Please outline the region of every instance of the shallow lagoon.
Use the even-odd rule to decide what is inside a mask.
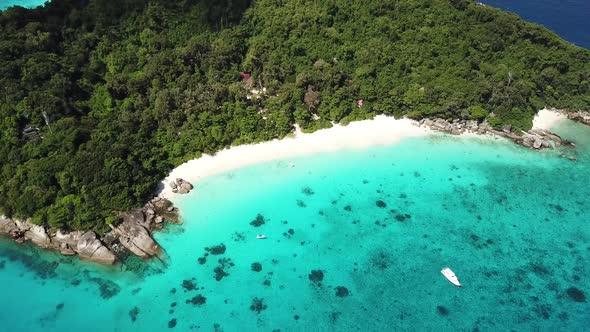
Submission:
[[[587,180],[590,175],[588,128],[569,123],[555,129],[578,136],[578,151],[564,150],[567,155],[577,154],[576,163],[559,157],[560,151],[531,152],[502,140],[487,138],[461,138],[442,135],[408,139],[394,145],[266,163],[207,178],[197,184],[197,191],[175,200],[182,210],[185,223],[155,236],[166,250],[165,261],[103,268],[31,249],[23,251],[5,240],[0,247],[0,279],[10,286],[3,294],[4,303],[14,303],[0,311],[1,329],[25,331],[107,330],[191,330],[372,331],[397,329],[420,330],[557,330],[582,331],[590,322],[590,267],[590,236]],[[439,272],[444,265],[453,268],[465,287],[454,288]],[[267,234],[268,240],[256,240],[255,234]]]

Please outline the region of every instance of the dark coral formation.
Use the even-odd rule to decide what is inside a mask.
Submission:
[[[262,267],[261,263],[257,262],[251,264],[251,270],[257,272],[258,272],[262,271]]]
[[[198,258],[198,263],[202,265],[206,263],[207,259],[207,256],[203,256]]]
[[[404,222],[406,219],[410,219],[411,217],[411,215],[407,214],[397,214],[395,217],[396,220],[400,222]]]
[[[338,286],[337,288],[336,286],[336,296],[339,297],[346,297],[350,295],[349,291],[346,287],[342,286]]]
[[[267,306],[268,305],[264,304],[264,299],[260,298],[254,297],[251,304],[250,309],[251,310],[257,312],[255,313],[259,313],[267,309]]]
[[[59,267],[59,263],[45,259],[39,251],[40,250],[31,246],[31,250],[26,250],[7,248],[0,248],[0,257],[6,258],[12,262],[16,261],[22,263],[27,270],[34,272],[40,279],[49,279],[57,277],[56,269]]]
[[[244,241],[246,238],[245,234],[241,232],[234,232],[232,235],[232,239],[236,242]]]
[[[297,206],[303,208],[307,206],[303,200],[297,200]]]
[[[193,277],[193,280],[183,280],[182,285],[182,286],[185,290],[185,292],[197,290],[198,289],[197,285],[193,282],[194,279]]]
[[[390,256],[384,249],[380,249],[375,252],[371,254],[370,260],[370,264],[380,270],[384,270],[388,268],[389,266],[390,260]]]
[[[226,248],[225,244],[221,243],[222,244],[212,246],[210,247],[206,247],[205,250],[209,253],[213,255],[220,255],[225,253],[226,249]]]
[[[551,274],[551,271],[546,267],[540,263],[533,263],[529,264],[529,270],[534,273],[540,276],[547,275]]]
[[[216,282],[217,281],[221,281],[224,277],[230,276],[228,275],[230,274],[225,271],[226,268],[233,267],[235,264],[228,258],[223,258],[218,260],[219,265],[214,269],[215,277]]]
[[[263,215],[259,213],[254,220],[251,221],[250,224],[251,225],[255,227],[259,227],[265,224],[266,222],[266,221]]]
[[[119,261],[124,265],[127,271],[131,271],[139,277],[144,278],[147,276],[163,273],[163,270],[155,265],[151,264],[146,264],[144,259],[126,251],[121,252],[116,254]]]
[[[62,310],[64,307],[64,303],[60,303],[56,305],[56,310]]]
[[[348,205],[344,207],[344,210],[348,212],[352,211],[352,207],[349,205]]]
[[[533,309],[538,316],[543,319],[546,320],[550,318],[552,309],[552,306],[548,304],[537,304],[539,305],[535,305]]]
[[[312,270],[310,274],[308,276],[309,280],[316,284],[320,285],[324,278],[324,274],[322,270]]]
[[[2,260],[4,261],[0,261],[0,269],[4,269],[5,267],[5,265],[6,261]]]
[[[177,321],[174,317],[174,319],[171,319],[168,323],[168,328],[173,328],[177,325]]]
[[[449,311],[446,307],[442,306],[437,306],[437,308],[436,308],[439,315],[443,316],[447,316],[449,315]]]
[[[193,304],[194,306],[198,306],[202,305],[206,303],[206,297],[205,297],[200,294],[199,294],[188,300],[186,300],[186,303],[189,304]]]
[[[556,204],[547,204],[554,209],[559,212],[568,211],[560,205]]]
[[[334,311],[329,314],[329,319],[331,324],[335,324],[342,313]]]
[[[112,281],[105,279],[94,277],[96,278],[90,278],[90,281],[92,281],[96,283],[99,287],[100,295],[103,299],[109,299],[116,295],[121,291],[121,287],[119,285]]]
[[[314,194],[314,191],[309,187],[303,187],[301,191],[302,191],[302,193],[308,196],[310,196]]]
[[[384,208],[388,205],[382,200],[378,200],[375,202],[377,207],[382,208]]]
[[[492,239],[488,239],[484,241],[479,241],[482,240],[477,234],[471,234],[470,237],[471,243],[474,247],[478,249],[482,249],[486,248],[491,245],[495,243],[494,242]]]
[[[576,302],[586,302],[586,300],[585,293],[581,290],[575,287],[569,287],[566,292],[569,298]]]
[[[131,319],[132,322],[135,322],[139,313],[139,308],[136,306],[129,311],[129,315]]]

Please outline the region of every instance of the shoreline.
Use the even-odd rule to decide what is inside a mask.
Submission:
[[[345,126],[336,123],[332,128],[323,129],[307,134],[302,132],[300,128],[296,123],[294,130],[294,136],[255,144],[233,146],[218,152],[214,155],[204,155],[200,157],[186,162],[176,167],[159,184],[157,196],[168,199],[173,200],[176,194],[172,190],[170,183],[178,179],[186,180],[193,185],[206,177],[219,174],[244,167],[274,160],[301,157],[326,152],[331,152],[349,149],[362,149],[374,146],[392,144],[406,138],[424,136],[447,131],[442,128],[418,121],[405,118],[399,119],[390,116],[378,115],[370,120],[354,121]],[[539,130],[550,131],[553,126],[568,118],[560,110],[546,108],[539,111],[534,117],[532,130]],[[450,132],[465,137],[477,136],[481,137],[486,136],[497,138],[511,138],[494,131],[480,132],[467,128],[459,133]]]
[[[547,130],[551,131],[552,128],[560,122],[569,118],[562,111],[555,109],[549,109],[545,108],[537,112],[537,113],[533,119],[533,129],[538,129]]]
[[[336,123],[332,128],[322,129],[312,133],[303,133],[298,126],[295,126],[294,136],[255,144],[235,146],[218,152],[214,155],[204,155],[199,158],[188,161],[173,169],[167,177],[163,179],[159,186],[158,196],[172,200],[175,196],[169,183],[179,178],[194,184],[204,178],[240,168],[274,160],[300,157],[320,153],[351,149],[362,149],[374,146],[393,144],[405,138],[426,136],[435,133],[431,129],[419,126],[419,122],[408,119],[397,119],[383,115],[378,115],[370,120],[354,121],[345,126]]]
[[[143,207],[119,213],[119,223],[115,226],[111,225],[111,231],[101,236],[91,231],[79,231],[65,232],[58,230],[52,233],[43,226],[34,225],[27,220],[23,221],[0,216],[0,234],[6,234],[18,242],[30,241],[42,248],[55,250],[66,256],[77,255],[83,259],[106,265],[114,264],[125,251],[142,258],[158,257],[161,250],[158,243],[153,239],[153,232],[162,227],[164,222],[180,223],[180,211],[174,204],[174,199],[183,194],[190,192],[195,184],[206,177],[265,162],[276,160],[302,157],[321,153],[345,150],[357,150],[377,146],[393,144],[407,138],[420,137],[444,133],[467,138],[472,137],[485,137],[510,140],[516,144],[533,149],[551,148],[575,145],[550,132],[551,128],[560,122],[572,117],[556,109],[543,109],[536,114],[533,123],[533,128],[520,136],[505,128],[501,131],[495,130],[486,122],[456,119],[449,121],[442,119],[425,119],[418,121],[405,118],[399,119],[390,116],[378,115],[372,119],[352,122],[345,126],[335,123],[333,127],[304,134],[296,124],[293,134],[282,139],[253,144],[236,146],[225,149],[213,155],[206,155],[186,162],[173,169],[159,184],[157,194]],[[292,168],[297,166],[289,163]]]

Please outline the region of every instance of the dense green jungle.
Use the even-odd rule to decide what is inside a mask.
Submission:
[[[195,0],[175,1],[153,0],[56,0],[34,10],[15,7],[0,12],[0,213],[17,218],[30,218],[53,229],[93,229],[101,234],[117,219],[117,213],[142,204],[153,195],[159,182],[174,167],[187,160],[231,146],[283,138],[292,131],[295,122],[308,132],[382,114],[419,119],[427,117],[477,119],[498,127],[509,124],[518,129],[530,129],[535,111],[547,106],[571,110],[590,110],[590,51],[572,45],[541,26],[525,22],[517,16],[467,0]]]

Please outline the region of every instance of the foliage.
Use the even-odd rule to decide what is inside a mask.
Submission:
[[[155,191],[158,182],[173,166],[203,153],[213,153],[232,144],[257,142],[286,136],[297,122],[306,132],[328,127],[334,122],[346,123],[383,113],[398,116],[488,119],[495,127],[510,124],[519,129],[529,129],[534,111],[545,106],[573,109],[590,109],[590,52],[569,44],[542,27],[522,21],[514,15],[466,0],[287,0],[194,0],[176,1],[154,0],[56,0],[32,11],[15,6],[0,13],[0,188],[0,211],[18,217],[30,217],[53,228],[93,229],[102,232],[118,212],[142,204]],[[41,140],[31,140],[22,133],[26,126],[40,128]],[[267,88],[266,93],[248,98],[251,89]]]

